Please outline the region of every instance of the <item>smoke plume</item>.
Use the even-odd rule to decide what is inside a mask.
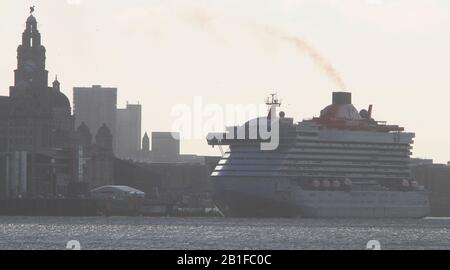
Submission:
[[[300,37],[288,34],[278,29],[267,26],[257,26],[253,25],[252,29],[262,30],[270,37],[293,45],[302,52],[312,59],[315,65],[338,86],[341,90],[345,90],[346,86],[343,79],[331,63],[324,58],[316,49],[303,39]],[[212,23],[216,18],[204,9],[198,8],[184,18],[188,21],[188,22],[195,26],[199,27],[205,30],[206,29],[209,34],[215,33]],[[226,17],[224,21],[227,21]]]
[[[293,45],[301,51],[306,54],[311,58],[321,71],[325,73],[329,77],[332,79],[341,90],[345,90],[346,88],[344,81],[340,75],[330,62],[323,58],[319,52],[313,47],[303,39],[297,36],[290,35],[283,32],[282,31],[267,27],[265,27],[266,33],[279,39],[282,41],[289,43]]]

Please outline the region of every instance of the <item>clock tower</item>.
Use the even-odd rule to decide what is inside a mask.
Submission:
[[[31,13],[26,22],[26,27],[22,35],[21,43],[18,47],[17,52],[17,67],[14,71],[14,86],[10,86],[9,109],[9,134],[11,134],[8,144],[8,151],[23,151],[34,152],[45,151],[53,147],[60,147],[69,143],[70,139],[70,133],[74,132],[73,123],[73,118],[71,114],[70,102],[61,90],[61,84],[56,78],[51,87],[48,84],[48,72],[46,69],[46,49],[41,43],[41,35],[37,26],[37,19]],[[30,13],[34,11],[32,7]]]
[[[10,88],[10,95],[12,98],[31,97],[38,95],[43,92],[45,92],[48,87],[48,72],[45,68],[46,54],[46,49],[41,43],[41,36],[37,26],[37,20],[31,13],[26,22],[26,27],[22,35],[22,44],[19,45],[17,52],[17,69],[13,72],[15,73],[14,86]]]

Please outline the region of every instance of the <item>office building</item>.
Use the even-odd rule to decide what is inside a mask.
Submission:
[[[117,143],[117,147],[116,156],[123,159],[129,159],[136,160],[140,154],[141,146],[141,113],[142,109],[141,105],[137,104],[127,104],[126,108],[117,110],[117,121],[116,125]]]
[[[116,125],[117,117],[117,88],[111,88],[103,87],[100,85],[94,85],[91,87],[75,87],[73,95],[75,122],[75,127],[77,128],[84,122],[87,126],[92,134],[96,134],[101,127],[105,124],[110,131],[113,138],[113,148],[115,153],[117,146]]]

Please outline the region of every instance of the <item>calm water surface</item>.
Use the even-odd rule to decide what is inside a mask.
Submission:
[[[180,249],[184,250],[201,249],[364,249],[368,240],[380,240],[383,249],[450,249],[450,219],[396,220],[327,219],[239,219],[217,218],[163,218],[129,217],[60,218],[48,217],[0,217],[0,249],[64,249],[68,240],[78,240],[84,249],[130,249],[143,250],[154,249]]]

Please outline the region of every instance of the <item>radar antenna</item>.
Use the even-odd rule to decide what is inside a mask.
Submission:
[[[272,108],[276,114],[276,108],[281,106],[281,101],[278,97],[277,93],[273,93],[269,95],[270,96],[266,98],[265,102],[268,107],[268,118],[271,118],[272,114]]]
[[[266,105],[271,107],[272,106],[280,107],[281,105],[281,100],[278,99],[278,97],[277,93],[273,93],[268,96],[265,101]]]

